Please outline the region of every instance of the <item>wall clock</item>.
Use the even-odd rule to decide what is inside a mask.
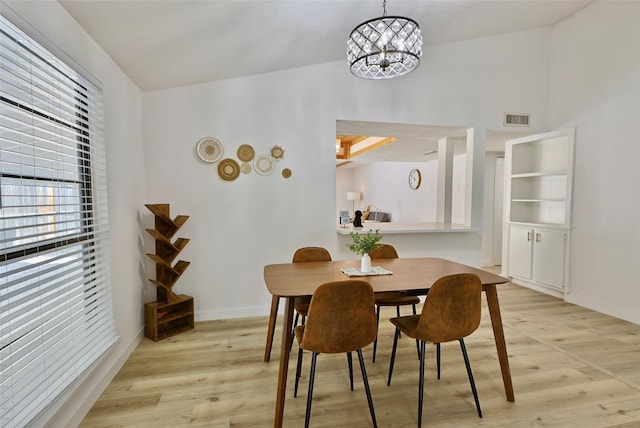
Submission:
[[[417,169],[412,169],[409,173],[408,179],[409,185],[409,187],[413,190],[415,190],[419,188],[421,184],[421,174],[419,170]]]

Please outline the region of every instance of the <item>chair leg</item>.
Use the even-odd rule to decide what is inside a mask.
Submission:
[[[295,385],[294,390],[294,397],[298,397],[297,396],[299,381],[301,374],[303,352],[303,349],[299,347],[298,355],[296,371]]]
[[[479,401],[475,384],[473,377],[472,372],[463,338],[459,339],[462,352],[470,383],[475,402],[477,409],[479,417],[482,418],[482,414]]]
[[[441,350],[440,343],[437,343],[436,345],[436,349],[437,369],[437,379],[440,379],[441,357]]]
[[[308,393],[306,410],[305,415],[305,428],[309,428],[309,422],[310,416],[313,390],[315,374],[316,362],[318,353],[314,352],[313,351],[312,356],[310,373],[309,382],[309,386]]]
[[[295,315],[294,322],[293,322],[291,334],[290,351],[291,351],[293,343],[295,339],[295,329],[298,324],[299,314],[296,310]]]
[[[361,371],[362,375],[368,402],[370,412],[374,428],[377,428],[377,423],[372,399],[370,390],[367,376],[365,367],[364,360],[361,349],[357,350]],[[351,355],[351,353],[348,354]]]
[[[416,339],[416,347],[417,351],[418,359],[420,359],[420,352],[419,341],[420,340]],[[413,315],[417,315],[416,305],[414,304],[412,305]]]
[[[418,428],[421,428],[422,418],[422,413],[424,393],[424,378],[425,356],[425,342],[420,340],[420,351],[421,351],[419,380],[418,403]]]
[[[393,370],[396,352],[397,344],[400,332],[400,330],[396,327],[395,333],[394,335],[394,339],[390,361],[390,365],[388,379],[387,385],[390,386],[391,379]]]
[[[351,391],[354,391],[353,374],[352,352],[347,352],[347,358],[349,370],[349,374],[350,384]]]
[[[372,362],[375,363],[377,346],[377,343],[378,337],[376,333],[376,337],[373,344],[373,355]],[[376,305],[376,313],[377,321],[376,319],[377,325],[378,326],[379,326],[379,322],[380,314],[381,307],[378,305]]]

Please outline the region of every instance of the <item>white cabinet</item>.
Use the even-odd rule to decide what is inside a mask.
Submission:
[[[564,289],[565,262],[566,254],[567,231],[559,230],[534,229],[533,234],[533,249],[532,280],[538,283],[555,288],[560,290]]]
[[[510,229],[510,238],[508,242],[509,256],[508,275],[530,280],[531,278],[533,243],[533,229],[525,227],[513,226]]]
[[[518,282],[528,285],[538,285],[560,291],[564,290],[565,280],[565,269],[568,232],[564,230],[545,229],[511,225],[510,230],[508,275]]]
[[[507,141],[505,148],[505,189],[503,242],[508,243],[503,250],[503,273],[517,282],[562,298],[568,281],[568,256],[571,221],[571,204],[573,169],[574,129],[563,130],[529,136]]]

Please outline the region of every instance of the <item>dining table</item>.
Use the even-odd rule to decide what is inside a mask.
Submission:
[[[348,276],[343,270],[359,271],[361,260],[347,260],[295,263],[268,264],[264,268],[264,280],[267,288],[272,297],[272,301],[264,360],[269,362],[278,311],[278,303],[281,298],[285,299],[284,316],[277,385],[274,427],[281,428],[283,421],[287,379],[293,323],[294,301],[296,297],[313,295],[316,288],[322,284],[328,282],[349,279],[366,280],[372,287],[374,292],[405,291],[417,295],[426,295],[433,283],[440,278],[451,274],[474,273],[480,278],[486,298],[500,367],[507,400],[511,402],[515,400],[496,285],[508,283],[508,279],[498,275],[460,263],[440,258],[417,258],[376,259],[373,266],[386,273],[364,276]]]

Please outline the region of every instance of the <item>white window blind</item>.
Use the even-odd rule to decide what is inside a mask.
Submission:
[[[117,339],[112,316],[108,255],[108,230],[102,96],[101,89],[66,65],[0,15],[0,427],[22,427],[27,425],[99,359]]]

